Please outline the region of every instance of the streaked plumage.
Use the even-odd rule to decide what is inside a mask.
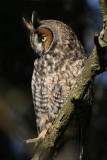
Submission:
[[[41,56],[39,58],[35,60],[34,65],[34,69],[32,79],[32,90],[33,100],[36,117],[36,121],[38,130],[38,134],[39,134],[45,129],[47,130],[48,128],[51,124],[60,111],[61,108],[67,97],[70,90],[76,82],[77,76],[80,74],[83,67],[87,59],[83,48],[76,36],[74,32],[65,24],[59,21],[53,20],[47,20],[39,21],[34,15],[34,11],[32,15],[32,20],[30,23],[25,20],[24,21],[26,25],[30,31],[30,39],[31,45],[35,52]],[[35,25],[39,25],[37,26],[35,28]]]

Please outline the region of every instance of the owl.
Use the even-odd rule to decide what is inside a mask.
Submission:
[[[44,137],[47,131],[47,130],[60,111],[61,108],[64,102],[65,102],[70,90],[76,82],[78,75],[80,74],[83,67],[87,59],[85,52],[77,37],[70,27],[67,25],[57,20],[39,20],[36,13],[34,11],[30,22],[25,19],[24,20],[25,25],[26,25],[30,32],[30,42],[31,46],[36,54],[38,54],[38,58],[34,60],[34,67],[31,84],[33,100],[34,108],[36,116],[36,120],[38,135],[38,137],[32,140],[28,140],[27,142],[35,141],[35,142],[39,140]],[[77,136],[78,124],[74,119],[72,123],[70,126],[71,134],[73,137]]]

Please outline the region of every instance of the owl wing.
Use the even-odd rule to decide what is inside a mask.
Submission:
[[[67,60],[63,62],[65,63],[60,67],[58,67],[58,70],[56,72],[49,74],[45,80],[48,85],[48,96],[49,94],[48,101],[48,105],[50,108],[49,112],[50,111],[49,115],[50,114],[52,119],[54,119],[58,114],[69,93],[70,90],[76,82],[77,77],[80,73],[82,68],[83,68],[85,61],[84,63],[84,59],[79,59],[81,60],[76,60],[76,61],[69,65],[70,61],[71,60]]]
[[[60,110],[68,95],[70,90],[76,82],[77,77],[80,73],[82,68],[83,68],[85,61],[84,63],[84,59],[80,59],[75,61],[71,64],[69,59],[66,59],[61,67],[57,67],[58,69],[53,72],[48,72],[44,75],[41,75],[41,71],[39,74],[38,70],[34,69],[33,75],[32,78],[32,90],[33,100],[36,116],[36,121],[39,133],[50,124],[51,124],[60,111]],[[47,69],[48,71],[48,68]]]

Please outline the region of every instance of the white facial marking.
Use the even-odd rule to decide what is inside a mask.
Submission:
[[[41,44],[38,40],[38,36],[37,33],[34,37],[34,45],[35,45],[37,50],[40,51],[42,50],[42,42]]]
[[[38,35],[36,33],[34,36],[33,34],[30,38],[32,48],[38,53],[41,53],[43,48],[42,47],[42,42],[39,42],[38,39]]]

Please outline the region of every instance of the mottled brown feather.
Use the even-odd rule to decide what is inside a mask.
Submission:
[[[76,82],[78,75],[80,74],[83,67],[87,59],[83,48],[76,36],[69,26],[59,21],[53,20],[43,20],[38,28],[36,28],[31,32],[30,39],[31,45],[35,52],[36,52],[41,55],[40,56],[39,58],[35,60],[34,65],[34,69],[32,79],[32,90],[33,100],[36,117],[36,121],[38,130],[38,134],[42,133],[45,128],[48,129],[52,122],[56,117],[60,111],[60,110],[68,95],[70,90]],[[90,103],[90,99],[89,94],[92,92],[89,92],[85,98],[86,99],[85,104],[80,103],[79,109],[75,110],[71,124],[68,127],[65,133],[65,134],[69,134],[69,133],[74,136],[72,137],[77,137],[79,128],[82,130],[82,134],[80,135],[84,136],[87,120],[88,122],[90,111],[89,113],[90,107],[89,107]],[[39,35],[45,35],[48,39],[44,42],[40,42],[38,39]],[[82,136],[81,140],[83,144],[83,137]],[[87,101],[88,103],[89,105],[87,105]],[[89,91],[91,90],[90,88]]]

